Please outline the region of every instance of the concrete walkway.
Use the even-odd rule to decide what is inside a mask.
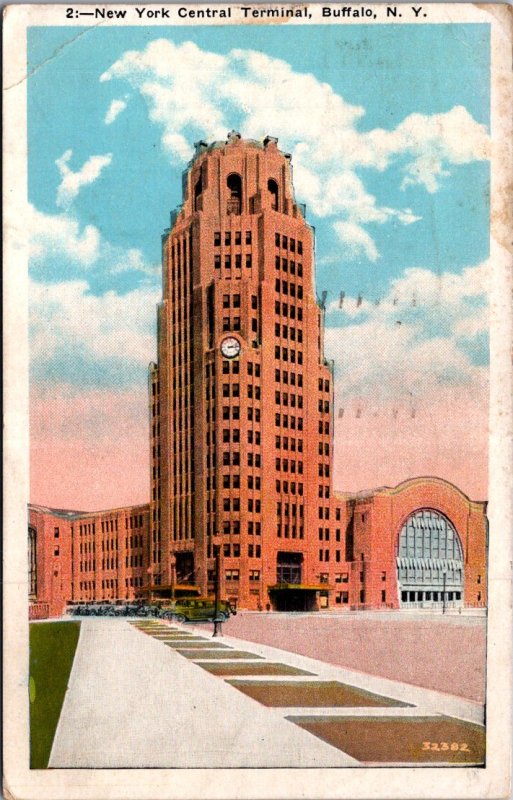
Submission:
[[[324,663],[298,654],[228,636],[212,640],[211,631],[188,625],[171,627],[215,643],[250,653],[268,662],[276,662],[310,672],[311,676],[250,676],[250,682],[336,681],[406,703],[410,707],[266,707],[234,688],[222,678],[209,673],[194,662],[214,660],[213,652],[206,647],[189,660],[152,635],[145,635],[126,620],[103,618],[82,620],[80,639],[50,758],[49,767],[334,767],[359,765],[357,761],[286,719],[287,715],[401,717],[410,717],[446,715],[471,722],[483,723],[483,707],[476,702]]]
[[[223,681],[211,675],[152,637],[144,635],[124,620],[104,618],[83,619],[72,672],[49,762],[50,767],[148,768],[153,767],[311,767],[346,766],[358,763],[339,750],[325,743],[239,692]]]

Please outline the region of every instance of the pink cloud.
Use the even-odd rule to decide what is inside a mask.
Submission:
[[[31,406],[31,501],[55,507],[90,510],[147,502],[149,498],[149,476],[148,423],[145,391],[90,391],[75,395],[62,386],[56,391],[44,395],[34,389]],[[411,405],[385,403],[377,407],[370,399],[354,400],[345,404],[342,417],[337,416],[341,402],[336,402],[334,484],[337,489],[354,492],[386,485],[392,486],[407,478],[422,475],[435,475],[453,482],[473,499],[487,499],[488,406],[485,386],[473,394],[462,388],[445,388]]]
[[[471,393],[468,388],[441,388],[437,393],[409,405],[388,403],[377,406],[368,399],[350,402],[344,406],[342,418],[338,416],[338,403],[335,424],[335,487],[340,490],[354,492],[386,485],[393,486],[410,477],[432,475],[451,481],[474,500],[485,500],[488,494],[488,400],[485,386],[478,392]]]
[[[85,510],[92,510],[147,502],[149,498],[149,479],[148,422],[145,390],[119,392],[94,390],[75,395],[65,387],[59,387],[50,393],[40,393],[34,388],[31,399],[31,502],[62,508]]]

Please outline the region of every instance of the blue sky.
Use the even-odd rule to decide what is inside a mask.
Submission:
[[[159,261],[160,233],[167,224],[169,211],[180,201],[180,175],[185,163],[162,151],[159,124],[149,123],[146,102],[124,79],[99,82],[99,78],[127,50],[143,50],[152,39],[168,38],[177,44],[194,41],[201,50],[223,55],[235,48],[256,50],[287,61],[296,73],[310,73],[333,88],[349,104],[366,110],[356,128],[362,132],[378,128],[392,130],[411,114],[442,114],[462,105],[477,123],[489,124],[488,25],[321,26],[250,26],[243,28],[97,28],[92,29],[36,28],[29,30],[29,69],[34,70],[29,83],[29,198],[39,210],[53,214],[59,175],[54,163],[68,148],[73,150],[70,166],[76,170],[94,153],[113,153],[112,165],[77,197],[73,209],[82,225],[95,224],[112,246],[139,248],[149,264]],[[400,189],[401,155],[383,172],[358,166],[356,173],[379,202],[395,208],[409,207],[420,220],[412,225],[369,223],[369,230],[380,253],[379,264],[343,252],[327,218],[321,218],[309,207],[308,218],[317,229],[318,288],[377,296],[406,267],[421,264],[434,269],[453,271],[486,258],[488,245],[487,162],[479,161],[453,166],[437,192],[430,194],[421,185]],[[102,293],[107,286],[123,292],[135,286],[140,276],[124,273],[113,276],[100,269],[90,273],[91,291]],[[128,96],[128,106],[113,124],[105,125],[103,121],[111,100]],[[241,127],[243,116],[237,108],[230,118],[234,127]],[[54,263],[51,278],[57,280],[64,278],[62,269]],[[280,140],[280,145],[289,150],[293,142]],[[273,134],[272,115],[267,126]],[[200,134],[190,125],[191,136]]]
[[[283,151],[291,152],[297,201],[306,203],[308,221],[316,228],[317,292],[327,291],[327,352],[335,361],[338,399],[381,396],[395,402],[426,395],[438,387],[473,393],[483,391],[488,358],[486,300],[487,261],[489,254],[489,26],[481,24],[425,25],[277,25],[157,27],[31,28],[28,32],[28,192],[32,210],[31,306],[32,374],[34,388],[71,393],[94,389],[138,392],[143,411],[146,366],[155,355],[155,305],[160,295],[160,241],[171,211],[181,201],[181,177],[196,139],[222,139],[232,127],[253,138],[276,135]]]

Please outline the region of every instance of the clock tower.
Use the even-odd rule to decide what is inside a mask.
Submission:
[[[280,151],[273,136],[260,141],[244,140],[233,130],[225,142],[197,142],[195,155],[183,176],[183,205],[171,216],[171,225],[163,237],[163,299],[158,309],[158,363],[150,365],[151,504],[150,577],[153,592],[164,596],[169,587],[194,586],[204,595],[214,592],[214,549],[220,547],[223,596],[235,600],[243,608],[313,608],[319,590],[318,527],[330,515],[332,443],[332,375],[323,353],[323,313],[314,296],[314,235],[293,195],[290,157]]]

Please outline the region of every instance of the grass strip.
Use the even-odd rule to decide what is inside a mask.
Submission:
[[[80,622],[65,622],[31,623],[29,631],[30,654],[29,661],[30,730],[30,769],[47,769],[54,737],[67,687],[79,636]]]

